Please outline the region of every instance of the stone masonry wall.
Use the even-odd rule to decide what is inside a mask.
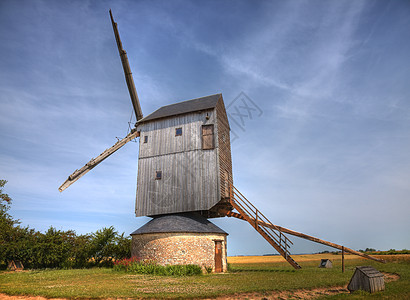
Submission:
[[[212,267],[213,271],[215,270],[215,240],[222,241],[222,264],[223,272],[227,271],[226,239],[226,235],[222,234],[196,233],[154,233],[150,234],[132,235],[132,242],[131,253],[133,257],[137,257],[141,259],[155,260],[160,265],[193,264],[200,265],[204,270],[204,267]]]

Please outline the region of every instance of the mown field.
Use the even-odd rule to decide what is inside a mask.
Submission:
[[[302,270],[295,270],[286,263],[280,256],[232,257],[228,259],[232,270],[228,273],[186,277],[174,277],[139,275],[99,268],[74,270],[35,270],[19,272],[0,272],[0,293],[11,295],[21,295],[42,296],[48,298],[178,298],[199,298],[226,297],[248,299],[274,298],[280,290],[281,298],[305,298],[309,296],[309,290],[329,288],[334,291],[336,287],[345,287],[349,281],[356,266],[365,265],[371,265],[383,272],[394,273],[400,275],[400,280],[386,282],[386,291],[370,295],[361,291],[353,294],[317,295],[321,298],[336,299],[343,298],[354,299],[410,299],[410,255],[379,256],[389,261],[385,264],[358,258],[352,255],[345,255],[345,261],[346,269],[345,274],[341,272],[341,255],[325,254],[315,255],[294,255],[295,260],[302,266]],[[330,258],[333,262],[333,269],[320,269],[318,266],[321,258]],[[296,292],[303,290],[302,294]]]

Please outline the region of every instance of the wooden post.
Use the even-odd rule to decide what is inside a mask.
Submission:
[[[344,257],[344,246],[342,246],[342,270],[343,274],[345,270]]]

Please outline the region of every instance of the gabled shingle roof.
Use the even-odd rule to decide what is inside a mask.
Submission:
[[[174,233],[178,232],[191,233],[211,233],[228,234],[217,226],[209,221],[204,217],[198,214],[192,213],[182,213],[180,214],[176,214],[164,215],[156,217],[132,233],[130,235],[135,235],[151,233]]]
[[[177,103],[161,107],[149,115],[140,120],[138,123],[141,123],[161,118],[198,111],[210,109],[216,107],[218,101],[222,94],[216,94],[207,96]]]

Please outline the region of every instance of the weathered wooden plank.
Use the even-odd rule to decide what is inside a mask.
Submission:
[[[231,152],[230,137],[230,132],[229,123],[224,104],[222,97],[218,101],[216,108],[217,120],[217,142],[218,154],[219,176],[220,197],[221,199],[229,197],[229,183],[233,185],[232,164]]]
[[[141,135],[148,136],[148,143],[140,142],[139,158],[143,158],[151,156],[163,155],[178,152],[196,150],[201,149],[202,145],[201,136],[201,125],[206,124],[214,124],[216,120],[214,111],[210,110],[202,113],[197,112],[178,116],[171,118],[162,119],[144,123],[138,125],[138,130],[141,131]],[[182,128],[182,136],[175,136],[175,128]],[[210,117],[207,121],[206,114]]]
[[[139,160],[138,168],[139,173],[145,174],[142,176],[138,176],[138,183],[136,205],[136,216],[164,214],[187,211],[208,210],[220,200],[217,188],[217,176],[216,153],[210,151],[204,154],[199,150],[194,151],[183,152],[166,155],[150,157]],[[162,170],[162,180],[155,180],[155,171]]]
[[[186,211],[207,210],[216,204],[219,200],[217,149],[203,151],[201,143],[202,124],[215,124],[215,110],[198,113],[198,112],[143,123],[138,126],[142,136],[148,135],[149,143],[140,142],[140,150],[138,170],[136,209],[136,216],[152,215],[181,212]],[[161,170],[163,175],[161,180],[152,179],[156,170]],[[181,128],[183,134],[176,136],[175,133],[176,128]]]

